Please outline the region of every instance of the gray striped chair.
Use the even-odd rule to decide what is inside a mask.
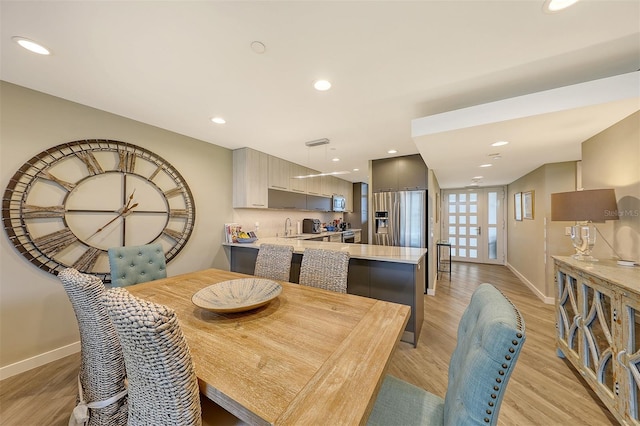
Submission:
[[[347,293],[347,281],[349,261],[350,256],[348,252],[320,249],[314,249],[306,248],[303,254],[300,270],[299,284],[330,290],[341,293]]]
[[[258,253],[255,266],[254,275],[259,277],[282,281],[290,281],[290,274],[291,264],[294,248],[290,246],[270,244],[261,244]]]
[[[216,404],[203,397],[202,406],[195,370],[187,343],[179,324],[175,312],[168,307],[138,298],[132,295],[124,288],[113,288],[105,293],[102,300],[114,325],[121,343],[126,367],[129,387],[129,425],[161,425],[166,426],[215,425],[241,425],[245,424]]]
[[[60,272],[58,276],[70,300],[78,322],[81,346],[81,364],[78,379],[79,392],[77,400],[78,404],[71,416],[70,424],[83,424],[88,420],[89,425],[107,425],[120,426],[126,424],[128,408],[125,385],[125,366],[120,343],[115,329],[101,301],[105,288],[102,281],[95,276],[81,273],[74,269],[69,268]]]

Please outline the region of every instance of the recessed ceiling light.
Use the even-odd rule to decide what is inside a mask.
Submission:
[[[576,3],[579,0],[546,0],[543,6],[543,11],[552,13],[560,11],[569,7]]]
[[[507,141],[499,141],[492,144],[490,145],[494,147],[503,146],[509,144],[509,142]]]
[[[397,150],[393,149],[386,151],[390,154],[394,154],[398,152]]]
[[[483,179],[483,176],[476,176],[471,179],[475,180]]]
[[[484,168],[491,167],[492,167],[492,164],[483,164],[478,167]]]
[[[329,81],[325,80],[318,80],[314,82],[314,88],[319,91],[326,91],[330,89],[331,88],[331,84]]]
[[[360,170],[358,168],[354,168],[353,171],[356,172]]]
[[[43,46],[33,41],[23,37],[15,36],[11,38],[22,47],[34,53],[42,55],[50,55],[50,51]]]
[[[251,46],[252,51],[257,54],[262,54],[266,51],[266,47],[263,42],[257,41],[253,41],[250,46]]]
[[[341,160],[338,158],[333,158],[332,161],[334,162],[338,162]]]
[[[213,123],[220,124],[225,124],[226,122],[226,120],[224,118],[220,117],[215,117],[211,118],[211,120]]]

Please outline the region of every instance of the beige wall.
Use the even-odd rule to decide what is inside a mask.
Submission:
[[[584,142],[582,146],[582,186],[587,189],[615,188],[619,215],[619,220],[608,221],[603,224],[595,224],[620,256],[626,259],[640,261],[640,112],[636,112],[617,124]],[[612,257],[612,251],[604,241],[597,239],[593,252],[594,256],[598,258],[607,259]]]
[[[7,83],[0,82],[0,183],[3,192],[10,178],[25,161],[47,148],[69,141],[100,138],[124,141],[147,148],[168,160],[183,176],[189,185],[195,199],[196,217],[193,235],[183,250],[168,265],[168,274],[172,275],[210,267],[228,268],[228,259],[221,245],[223,224],[232,220],[234,211],[231,206],[232,172],[232,154],[230,150],[84,106]],[[57,278],[34,267],[19,254],[5,236],[0,238],[0,367],[7,372],[6,366],[76,343],[79,339],[76,320],[68,299]]]
[[[586,141],[582,145],[581,173],[577,167],[577,162],[558,163],[545,165],[524,176],[509,185],[508,266],[540,297],[550,302],[554,296],[554,279],[552,255],[570,255],[575,253],[569,237],[565,235],[565,227],[573,225],[572,222],[550,222],[550,194],[575,190],[580,178],[584,189],[615,188],[618,204],[618,209],[621,214],[620,220],[596,225],[621,256],[638,261],[640,257],[640,111],[630,116]],[[513,219],[513,193],[535,190],[535,220],[518,222]],[[613,252],[602,239],[595,244],[594,256],[601,259],[612,259]]]

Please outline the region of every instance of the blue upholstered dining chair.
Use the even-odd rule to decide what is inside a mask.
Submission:
[[[168,277],[167,276],[165,256],[161,244],[147,244],[149,245],[136,246],[114,247],[108,249],[108,253],[111,277],[111,283],[112,287],[121,287]]]
[[[500,407],[508,381],[512,373],[525,340],[525,324],[520,312],[502,293],[493,286],[485,283],[480,285],[474,292],[469,305],[463,314],[458,327],[457,345],[450,359],[447,391],[444,399],[390,375],[385,377],[368,422],[369,425],[447,425],[451,426],[472,425],[496,425]]]

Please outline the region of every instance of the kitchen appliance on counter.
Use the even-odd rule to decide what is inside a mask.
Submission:
[[[303,219],[302,230],[302,232],[307,234],[310,233],[316,234],[317,233],[321,233],[322,231],[322,227],[321,223],[319,219],[310,219],[306,218],[308,219]]]
[[[426,191],[421,190],[417,191],[381,192],[373,194],[374,226],[373,234],[374,244],[378,245],[426,248],[427,240]]]

